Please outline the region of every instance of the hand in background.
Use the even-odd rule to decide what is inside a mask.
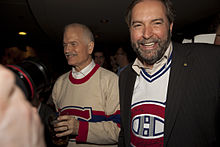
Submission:
[[[43,134],[43,127],[40,121],[40,119],[36,109],[33,107],[31,105],[26,99],[22,91],[16,86],[15,82],[15,78],[12,72],[6,68],[1,65],[0,66],[0,146],[3,147],[45,147],[44,137]]]

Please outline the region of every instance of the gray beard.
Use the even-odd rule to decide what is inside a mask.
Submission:
[[[146,63],[148,65],[152,65],[156,63],[156,62],[162,58],[168,47],[171,41],[171,35],[170,30],[167,37],[167,38],[163,43],[160,39],[159,42],[158,40],[160,49],[157,50],[155,54],[154,56],[153,54],[153,56],[149,58],[150,57],[145,57],[142,52],[140,48],[139,42],[137,47],[135,43],[132,43],[133,50],[136,52],[138,58],[142,63]],[[153,51],[146,51],[145,54],[149,54]]]

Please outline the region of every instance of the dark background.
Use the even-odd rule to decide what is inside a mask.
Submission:
[[[129,43],[129,32],[124,20],[124,15],[127,7],[131,0],[0,0],[0,55],[3,56],[6,49],[13,46],[18,46],[20,49],[25,51],[26,45],[33,47],[36,51],[39,57],[47,64],[54,74],[59,75],[69,70],[70,68],[67,64],[63,54],[62,39],[63,27],[67,24],[74,22],[82,23],[90,27],[94,34],[95,35],[96,47],[100,47],[107,51],[107,53],[112,54],[116,48],[117,45],[123,43]],[[214,33],[215,26],[211,25],[215,22],[215,19],[220,10],[220,0],[173,0],[173,3],[176,10],[176,16],[173,33],[173,41],[181,42],[183,38],[192,38],[194,35],[204,33]],[[26,31],[28,36],[20,36],[16,34],[20,31]]]

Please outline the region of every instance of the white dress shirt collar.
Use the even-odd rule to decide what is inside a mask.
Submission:
[[[89,72],[90,74],[90,72],[95,66],[96,65],[92,59],[91,63],[81,70],[82,71],[77,72],[73,66],[72,71],[72,76],[76,79],[81,79],[85,77]]]

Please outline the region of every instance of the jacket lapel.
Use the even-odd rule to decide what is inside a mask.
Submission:
[[[135,82],[137,74],[134,72],[131,66],[133,64],[131,64],[129,68],[129,72],[127,72],[126,78],[126,82],[124,92],[125,101],[122,103],[124,103],[124,107],[123,108],[124,112],[123,114],[127,115],[123,118],[127,119],[122,122],[126,122],[124,124],[124,127],[125,131],[124,129],[126,136],[125,141],[126,145],[124,146],[130,146],[130,124],[131,108],[131,104],[132,98],[134,87]]]
[[[183,89],[187,88],[187,78],[190,68],[191,63],[190,63],[188,58],[189,52],[189,50],[182,48],[176,44],[174,44],[173,47],[173,53],[171,67],[170,76],[169,81],[167,98],[165,112],[165,117],[164,136],[164,146],[167,146],[170,134],[172,133],[172,129],[174,125],[176,118],[177,117],[179,108],[184,95],[185,90]]]

